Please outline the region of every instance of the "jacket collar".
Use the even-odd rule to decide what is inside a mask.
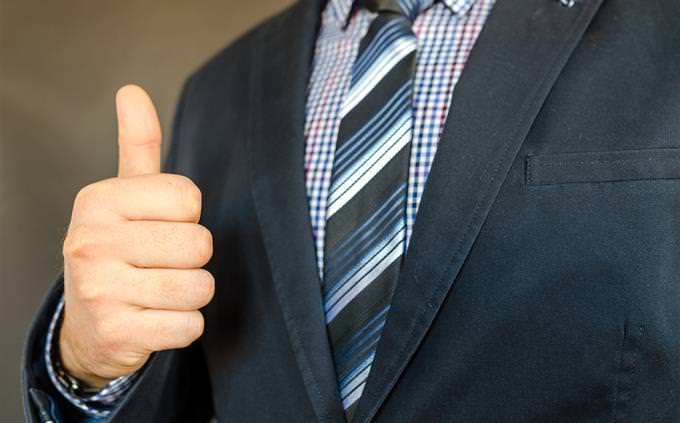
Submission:
[[[249,126],[250,132],[247,154],[250,164],[252,193],[271,268],[273,289],[277,295],[295,357],[310,401],[319,422],[344,423],[344,413],[340,400],[326,327],[320,291],[321,284],[317,267],[304,176],[304,120],[307,86],[311,71],[314,48],[323,4],[323,0],[301,0],[273,25],[268,25],[255,43],[252,60],[253,82],[250,87],[252,106]]]

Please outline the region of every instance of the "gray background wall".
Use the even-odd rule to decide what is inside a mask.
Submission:
[[[79,187],[96,180],[114,175],[116,163],[114,97],[116,88],[128,82],[138,83],[148,89],[156,103],[164,129],[168,135],[178,91],[184,77],[225,44],[265,17],[285,7],[292,0],[268,0],[244,1],[226,0],[102,1],[80,0],[45,1],[33,0],[0,0],[0,422],[22,422],[19,386],[19,366],[20,352],[28,324],[45,291],[61,268],[60,243],[68,221],[72,200]]]

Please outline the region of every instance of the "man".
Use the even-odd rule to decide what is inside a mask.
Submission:
[[[680,147],[680,3],[674,0],[408,0],[399,1],[303,0],[235,42],[187,81],[179,106],[166,173],[160,173],[160,129],[150,100],[139,87],[124,87],[117,96],[120,160],[118,177],[88,186],[78,195],[64,248],[65,271],[42,306],[28,340],[23,376],[29,421],[169,421],[338,422],[680,422]]]

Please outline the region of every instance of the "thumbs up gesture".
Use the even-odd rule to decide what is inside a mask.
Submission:
[[[188,346],[203,333],[204,320],[198,309],[208,304],[214,293],[214,280],[211,274],[202,268],[212,256],[212,238],[210,232],[198,223],[201,210],[201,192],[187,177],[161,173],[161,129],[155,109],[149,96],[138,86],[126,86],[119,90],[116,97],[119,139],[119,160],[118,177],[97,182],[82,189],[75,199],[69,230],[63,246],[64,261],[65,301],[64,317],[59,337],[59,352],[66,371],[92,387],[101,387],[114,378],[133,373],[142,367],[152,352]]]

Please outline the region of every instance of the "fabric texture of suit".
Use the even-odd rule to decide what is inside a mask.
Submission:
[[[563,422],[680,422],[680,24],[680,3],[674,0],[582,0],[570,9],[553,0],[498,0],[475,46],[453,96],[452,107],[427,184],[412,237],[368,383],[357,408],[354,421]],[[201,340],[188,349],[156,353],[111,421],[138,422],[206,421],[213,413],[219,421],[260,422],[343,422],[324,319],[303,174],[304,100],[322,1],[304,0],[242,37],[188,79],[181,99],[166,170],[190,176],[204,192],[203,222],[213,233],[216,251],[208,268],[218,280],[216,297],[206,309],[206,331]],[[46,329],[63,287],[59,280],[40,309],[28,339],[23,370],[26,412],[30,421],[38,421],[39,408],[28,392],[40,392],[59,402],[40,366]]]

